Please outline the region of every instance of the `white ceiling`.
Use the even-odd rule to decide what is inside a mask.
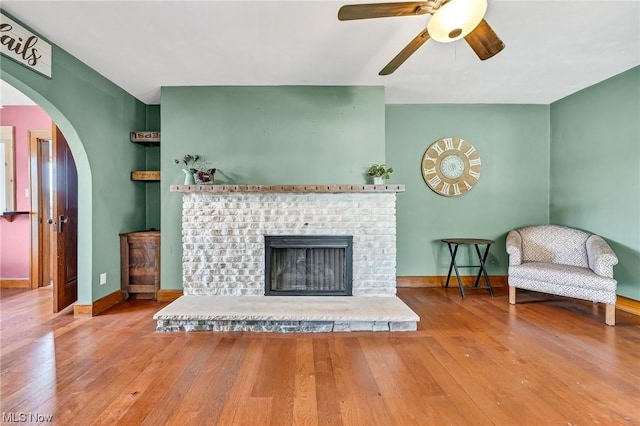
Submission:
[[[16,89],[12,86],[5,82],[0,79],[0,105],[3,106],[26,105],[36,105],[33,101],[21,92]]]
[[[159,104],[161,86],[278,85],[385,85],[386,103],[522,103],[547,104],[640,64],[640,0],[611,1],[603,0],[534,1],[530,0],[490,0],[486,19],[507,46],[502,52],[487,61],[480,61],[463,40],[443,45],[430,39],[391,76],[381,77],[377,73],[411,40],[427,25],[429,15],[339,22],[336,13],[342,4],[368,2],[334,1],[28,1],[2,0],[2,8],[53,43],[64,49],[145,103]]]

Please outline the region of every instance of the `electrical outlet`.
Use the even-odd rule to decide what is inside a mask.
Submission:
[[[29,188],[25,188],[25,198],[29,198],[30,194],[29,192]]]
[[[100,280],[99,284],[102,285],[106,284],[107,280],[107,273],[101,273],[100,276]]]

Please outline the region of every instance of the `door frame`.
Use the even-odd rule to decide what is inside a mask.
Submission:
[[[38,185],[38,146],[39,140],[51,140],[53,131],[49,130],[29,130],[29,169],[30,191],[30,265],[29,289],[38,289],[38,282],[44,265],[41,264],[40,242],[42,238],[39,220],[39,205],[40,189]]]

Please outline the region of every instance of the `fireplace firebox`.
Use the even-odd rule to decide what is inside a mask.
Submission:
[[[265,235],[265,295],[284,295],[301,296],[305,295],[352,296],[352,268],[353,236],[316,235],[274,236]]]

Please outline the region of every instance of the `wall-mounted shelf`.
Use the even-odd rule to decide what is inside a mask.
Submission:
[[[160,171],[134,171],[132,172],[131,173],[131,180],[136,181],[159,181],[160,179]]]
[[[384,184],[380,185],[364,184],[330,184],[326,185],[316,184],[302,185],[298,184],[292,185],[282,185],[276,184],[262,185],[170,185],[170,192],[187,193],[196,193],[200,192],[221,194],[234,193],[396,193],[405,192],[405,184]]]
[[[27,211],[6,211],[8,212],[3,212],[1,216],[2,217],[9,222],[12,222],[17,215],[27,215],[31,212]]]
[[[133,143],[147,147],[159,147],[160,145],[160,143],[159,142],[141,141],[130,141]]]
[[[145,146],[160,146],[160,132],[154,131],[138,131],[136,132],[130,132],[130,142],[138,144]]]
[[[160,145],[160,131],[137,131],[130,133],[130,141],[133,143],[148,147]],[[144,181],[148,182],[155,181],[160,181],[160,171],[131,171],[131,181]]]

